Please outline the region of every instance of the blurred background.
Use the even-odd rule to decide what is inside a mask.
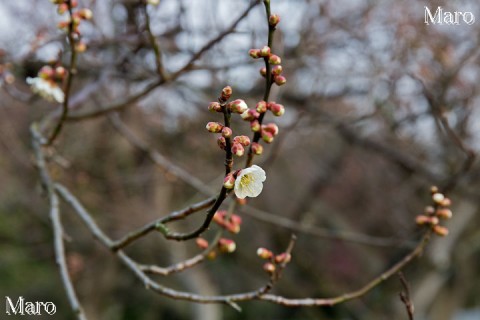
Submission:
[[[236,212],[243,218],[242,232],[231,237],[237,244],[237,252],[221,255],[181,274],[156,278],[167,287],[208,295],[238,293],[261,287],[268,279],[255,252],[259,246],[282,252],[294,232],[298,239],[291,262],[272,292],[289,297],[332,297],[357,289],[398,261],[412,248],[421,233],[414,220],[430,202],[429,186],[450,186],[454,216],[447,224],[451,235],[433,239],[424,255],[403,271],[410,284],[416,319],[480,319],[480,163],[469,154],[480,151],[480,23],[452,25],[425,25],[425,8],[443,7],[445,11],[470,11],[480,19],[480,3],[473,1],[271,0],[272,12],[281,16],[272,51],[281,56],[287,85],[273,88],[271,99],[285,105],[287,113],[281,118],[266,117],[266,121],[279,124],[280,136],[254,161],[268,172],[263,193]],[[248,56],[248,50],[266,45],[267,31],[264,8],[260,3],[226,36],[207,51],[176,80],[158,86],[117,113],[124,126],[174,164],[205,185],[196,189],[168,169],[152,162],[147,153],[129,142],[106,115],[68,121],[51,155],[50,168],[53,178],[69,187],[113,240],[155,219],[204,199],[209,190],[218,190],[224,175],[224,153],[218,148],[214,136],[204,129],[207,122],[221,119],[206,109],[226,84],[233,87],[233,98],[243,98],[251,107],[263,97],[264,80],[258,72],[263,63]],[[24,79],[35,76],[40,68],[59,57],[68,65],[65,34],[56,28],[63,19],[48,0],[1,1],[0,7],[0,296],[23,297],[30,301],[52,301],[58,307],[54,319],[73,319],[55,261],[48,203],[33,162],[29,124],[57,111],[58,106],[33,94]],[[241,303],[242,313],[223,305],[201,305],[169,299],[147,290],[107,249],[100,245],[66,205],[62,205],[69,273],[88,317],[97,319],[408,319],[398,294],[403,288],[395,276],[359,299],[329,308],[291,308],[258,301]],[[93,20],[80,26],[88,50],[80,55],[72,91],[71,114],[79,115],[124,102],[156,80],[155,57],[146,32],[143,8],[137,0],[92,0],[78,2],[93,11]],[[227,29],[250,4],[243,0],[161,0],[158,6],[148,6],[152,31],[161,47],[164,65],[169,74],[178,70],[209,41]],[[173,244],[154,232],[125,250],[139,262],[164,266],[187,259],[200,251],[193,241]],[[171,228],[188,231],[201,223],[201,213]],[[238,117],[233,122],[235,132],[250,135],[248,125]],[[216,227],[204,235],[210,239]]]

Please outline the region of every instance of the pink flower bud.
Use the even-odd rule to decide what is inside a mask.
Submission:
[[[263,259],[268,259],[272,258],[273,254],[270,250],[260,247],[262,248],[258,248],[256,253],[257,255],[258,256]]]
[[[206,128],[209,132],[214,133],[220,133],[222,131],[223,127],[223,125],[217,122],[208,122],[206,126]]]
[[[285,113],[285,109],[283,105],[274,103],[271,103],[270,105],[270,109],[272,113],[276,116],[281,116]]]
[[[239,215],[233,214],[232,215],[230,219],[232,223],[237,225],[241,225],[242,221],[242,219]]]
[[[274,78],[275,85],[276,84],[279,86],[284,85],[287,81],[285,77],[280,75],[276,76]]]
[[[429,217],[431,216],[420,215],[416,217],[416,221],[417,225],[425,225],[427,224],[432,225],[436,225],[439,223],[439,219],[435,216]]]
[[[280,65],[275,65],[272,69],[272,73],[275,77],[276,76],[280,75],[283,71],[283,67]]]
[[[449,234],[449,230],[445,227],[439,225],[435,225],[433,228],[433,230],[437,235],[442,236],[447,236]]]
[[[233,173],[230,173],[225,176],[223,186],[227,189],[233,189],[233,188],[235,184],[235,179],[233,175]]]
[[[64,67],[60,66],[59,66],[55,68],[55,75],[59,80],[63,79],[66,73],[66,69]]]
[[[275,257],[275,261],[277,264],[286,263],[290,262],[291,258],[291,255],[287,253],[282,253],[276,256]]]
[[[225,225],[226,230],[234,234],[238,234],[239,233],[241,229],[240,225],[231,223],[229,223]]]
[[[54,75],[54,71],[52,67],[48,66],[43,66],[40,70],[38,74],[40,78],[45,79],[51,79]]]
[[[273,65],[280,65],[281,63],[281,58],[278,56],[274,54],[271,54],[269,58],[269,63]]]
[[[280,21],[280,16],[276,14],[272,14],[271,16],[270,14],[269,21],[269,25],[272,27],[276,27],[276,26]]]
[[[253,132],[257,132],[260,131],[261,127],[261,126],[258,120],[255,120],[251,121],[250,125],[251,129]]]
[[[263,265],[263,269],[269,274],[273,274],[274,273],[276,269],[275,265],[269,262]]]
[[[250,57],[254,59],[260,58],[260,50],[258,49],[250,49],[249,52]]]
[[[242,135],[240,136],[238,136],[234,137],[233,141],[234,143],[238,143],[245,147],[249,145],[250,145],[250,140],[248,136]]]
[[[260,72],[261,76],[266,77],[266,75],[267,71],[265,67],[264,67],[260,69]]]
[[[444,198],[440,203],[441,206],[447,207],[451,206],[451,200],[448,198]]]
[[[76,8],[78,5],[78,1],[76,0],[71,0],[71,6],[72,8]]]
[[[224,220],[227,213],[225,210],[220,210],[216,212],[213,218],[214,221],[218,224],[222,225],[226,222]]]
[[[261,128],[265,131],[269,132],[274,136],[278,135],[279,129],[277,125],[273,123],[270,123],[266,125],[261,126],[263,127]]]
[[[259,115],[260,116],[258,112],[256,110],[252,109],[249,109],[247,110],[241,114],[242,119],[246,121],[252,121],[258,119]]]
[[[265,101],[261,101],[257,103],[256,107],[256,111],[259,113],[265,113],[267,110],[267,103]]]
[[[243,156],[244,154],[244,147],[239,143],[233,143],[231,150],[233,154],[239,157]]]
[[[252,144],[252,152],[256,155],[261,155],[263,152],[263,146],[258,143],[254,142]]]
[[[200,238],[200,237],[196,239],[196,243],[199,248],[203,249],[207,249],[209,244],[207,240],[203,238]]]
[[[272,133],[262,130],[261,132],[262,138],[267,144],[268,142],[268,144],[273,142],[274,138]]]
[[[450,219],[452,216],[452,211],[450,209],[446,208],[441,208],[436,211],[436,216],[443,219]]]
[[[62,3],[58,5],[57,10],[58,14],[62,14],[68,11],[68,7],[67,3]]]
[[[208,107],[208,110],[212,112],[222,112],[222,108],[219,102],[211,102]]]
[[[224,127],[221,132],[223,137],[228,138],[230,138],[231,137],[233,133],[231,128],[227,127]]]
[[[225,150],[226,146],[226,139],[222,136],[218,138],[217,141],[218,146],[223,150]]]
[[[236,249],[236,245],[234,241],[230,239],[222,238],[219,239],[218,245],[221,252],[226,253],[231,253],[235,251]]]
[[[222,89],[221,98],[223,101],[227,101],[231,96],[233,92],[232,88],[229,86],[227,86]]]
[[[432,196],[433,201],[437,204],[440,204],[445,198],[443,194],[441,193],[434,193]]]
[[[247,110],[248,108],[248,107],[244,100],[240,99],[237,99],[233,101],[228,105],[232,112],[234,113],[241,114]]]
[[[260,50],[260,56],[263,57],[269,57],[270,53],[270,47],[266,46],[265,46],[261,49]]]

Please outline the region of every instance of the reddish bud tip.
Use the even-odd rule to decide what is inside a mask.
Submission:
[[[249,145],[250,145],[250,140],[248,136],[242,135],[240,136],[238,136],[234,137],[233,141],[234,143],[238,143],[245,147]]]
[[[272,14],[271,16],[270,14],[269,21],[269,25],[272,27],[276,27],[276,26],[280,21],[280,16],[277,14]]]
[[[53,68],[49,66],[43,66],[40,70],[38,74],[40,78],[45,79],[51,79],[54,75],[55,72]]]
[[[58,14],[62,14],[68,11],[68,7],[67,3],[60,3],[62,4],[58,5],[57,10]]]
[[[260,50],[258,49],[250,49],[249,52],[249,54],[251,58],[256,59],[261,57],[260,54]]]
[[[227,189],[233,189],[235,184],[235,179],[233,175],[233,173],[230,173],[225,176],[223,186]]]
[[[275,103],[271,103],[270,105],[270,109],[272,113],[276,116],[281,116],[285,113],[285,109],[283,105]]]
[[[268,144],[273,142],[274,138],[272,133],[262,130],[261,132],[262,138],[267,144],[268,142]]]
[[[284,85],[287,81],[285,77],[280,75],[276,76],[274,78],[275,85],[276,83],[279,87],[280,86]]]
[[[243,99],[237,99],[233,101],[228,105],[232,112],[234,113],[241,114],[247,110],[248,108],[248,106]]]
[[[450,219],[452,216],[453,215],[451,210],[447,208],[441,208],[436,211],[436,216],[442,219]]]
[[[222,112],[222,108],[219,102],[211,102],[208,107],[208,110],[212,112]]]
[[[266,75],[267,71],[265,67],[264,67],[260,69],[260,72],[261,76],[266,77]]]
[[[233,92],[232,88],[229,86],[227,86],[222,89],[221,98],[223,101],[227,101],[231,96]]]
[[[218,146],[223,150],[225,150],[226,146],[226,139],[222,136],[218,138],[217,141]]]
[[[261,155],[263,152],[263,146],[258,143],[254,142],[252,144],[252,152],[256,155]]]
[[[280,65],[281,63],[281,58],[278,56],[274,54],[271,54],[269,58],[269,63],[273,65]]]
[[[275,262],[278,264],[282,264],[282,263],[286,264],[286,263],[290,262],[291,258],[291,255],[287,253],[283,253],[276,256],[275,257]]]
[[[234,241],[230,239],[222,238],[221,238],[218,243],[219,249],[221,252],[226,253],[231,253],[235,251],[236,249],[236,245]]]
[[[252,121],[258,119],[258,118],[260,115],[256,110],[252,109],[249,109],[247,110],[241,114],[242,119],[246,121]]]
[[[206,128],[209,132],[214,133],[220,133],[222,131],[223,127],[223,125],[217,122],[208,122],[206,126]]]
[[[267,110],[267,103],[265,101],[261,101],[256,104],[256,111],[259,113],[265,113]]]
[[[197,238],[196,240],[196,244],[199,248],[203,249],[207,249],[209,244],[207,240],[203,238]]]
[[[233,133],[232,129],[228,127],[224,127],[221,132],[223,137],[228,138],[230,138],[231,137]]]
[[[264,46],[260,51],[259,53],[261,57],[269,57],[271,52],[270,47],[266,46]]]
[[[272,73],[275,77],[276,76],[280,75],[283,71],[283,67],[280,65],[275,65],[272,69]]]
[[[243,156],[245,151],[243,145],[239,143],[233,143],[231,150],[233,154],[239,157]]]
[[[252,122],[251,120],[250,126],[252,131],[255,132],[259,132],[261,128],[261,126],[258,120],[253,120]]]
[[[263,265],[263,269],[269,274],[273,274],[275,272],[276,268],[274,264],[269,262],[268,262]]]
[[[442,236],[447,236],[449,232],[449,230],[445,227],[439,225],[435,225],[433,228],[433,230],[437,235]]]
[[[257,255],[258,256],[263,259],[268,259],[272,258],[273,254],[270,250],[260,247],[262,248],[258,248],[256,253]]]
[[[271,133],[274,136],[278,135],[279,129],[277,125],[273,123],[268,123],[270,124],[264,125],[263,124],[262,129],[266,131]]]

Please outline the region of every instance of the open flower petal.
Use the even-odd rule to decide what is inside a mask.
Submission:
[[[263,183],[266,179],[266,174],[264,170],[260,167],[256,165],[251,166],[251,167],[241,170],[235,181],[234,191],[236,196],[241,199],[243,199],[248,196],[249,197],[257,197],[262,191],[263,187]]]

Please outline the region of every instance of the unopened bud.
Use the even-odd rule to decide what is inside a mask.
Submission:
[[[427,224],[432,225],[436,225],[439,223],[439,219],[435,216],[430,216],[420,215],[416,217],[416,221],[417,225],[425,225]]]
[[[280,75],[283,71],[283,67],[280,65],[275,65],[272,69],[272,74],[276,76]]]
[[[285,109],[283,105],[275,103],[271,103],[270,105],[270,109],[272,113],[276,116],[281,116],[285,113]]]
[[[206,126],[206,128],[209,132],[214,133],[220,133],[222,130],[224,126],[221,124],[217,122],[208,122]]]
[[[40,70],[38,74],[40,78],[45,79],[51,79],[54,75],[54,69],[51,67],[47,65],[48,66],[43,66]]]
[[[233,154],[239,157],[243,156],[245,151],[243,146],[239,143],[233,143],[231,150]]]
[[[230,173],[225,176],[223,186],[227,189],[233,189],[235,184],[235,179],[232,173]]]
[[[223,150],[225,150],[226,146],[226,139],[222,136],[218,138],[217,141],[218,146]]]
[[[208,107],[208,110],[212,112],[222,112],[222,108],[219,102],[211,102]]]
[[[272,274],[274,273],[276,269],[275,265],[269,262],[263,265],[263,268],[267,273]]]
[[[452,211],[450,209],[446,208],[441,208],[436,211],[436,216],[442,219],[450,219],[452,216]]]
[[[225,221],[224,220],[227,213],[225,210],[220,210],[216,212],[213,218],[214,221],[218,224],[223,225]]]
[[[231,96],[233,92],[232,88],[229,86],[227,86],[222,89],[221,98],[223,101],[227,101]]]
[[[66,69],[64,67],[60,66],[59,66],[55,68],[55,74],[58,79],[63,79],[66,73]]]
[[[248,106],[243,99],[237,99],[233,101],[228,105],[233,113],[241,114],[247,110],[248,108]]]
[[[240,136],[238,136],[234,137],[233,141],[234,143],[238,143],[245,147],[249,145],[250,145],[250,140],[248,136],[242,135]]]
[[[441,193],[434,193],[432,196],[433,201],[437,204],[440,204],[445,198],[443,194]]]
[[[258,248],[256,253],[257,255],[258,256],[263,259],[270,259],[273,255],[273,254],[270,250],[260,247],[262,248]]]
[[[271,27],[275,27],[280,21],[280,16],[277,14],[272,14],[271,16],[270,14],[269,20],[269,24]]]
[[[78,11],[79,15],[82,19],[89,20],[93,17],[93,14],[91,10],[87,8],[85,8]]]
[[[231,137],[233,133],[232,129],[228,127],[224,127],[221,131],[223,137],[228,138],[230,138]]]
[[[269,144],[273,142],[274,138],[272,133],[262,130],[261,132],[262,138],[265,142]]]
[[[72,0],[70,1],[71,5],[72,8],[76,8],[78,5],[78,1],[76,0]]]
[[[440,203],[441,206],[446,207],[447,207],[451,206],[451,200],[448,198],[444,198]]]
[[[268,123],[270,124],[264,125],[263,124],[262,129],[268,132],[272,133],[273,136],[276,136],[278,134],[279,130],[278,126],[277,125],[273,123]]]
[[[265,113],[267,110],[267,103],[265,101],[261,101],[256,104],[256,111],[259,113]]]
[[[239,215],[233,214],[232,215],[230,219],[230,220],[233,224],[240,225],[241,225],[242,221],[242,219]]]
[[[254,142],[252,144],[252,152],[256,155],[261,155],[263,152],[263,146],[258,143]]]
[[[70,21],[62,21],[58,23],[57,26],[59,29],[64,30],[68,29],[68,28]]]
[[[270,54],[270,47],[266,46],[265,46],[261,49],[260,50],[260,56],[263,57],[268,57]]]
[[[58,5],[57,10],[58,14],[62,14],[68,11],[68,7],[67,3],[62,3]]]
[[[266,75],[267,71],[265,67],[264,67],[260,69],[260,72],[261,76],[266,77]]]
[[[251,58],[256,59],[261,57],[260,54],[260,50],[258,49],[250,49],[249,52],[249,54]]]
[[[276,256],[275,257],[275,262],[278,264],[282,264],[282,263],[286,264],[286,263],[290,262],[291,258],[291,255],[288,253],[283,253]]]
[[[433,228],[433,230],[437,235],[442,236],[447,236],[449,232],[449,231],[446,227],[438,225],[435,225]]]
[[[258,119],[258,118],[260,115],[256,110],[252,109],[249,109],[247,110],[241,114],[242,119],[246,121],[252,121]]]
[[[86,44],[84,44],[86,43],[81,41],[75,44],[75,51],[76,51],[80,53],[85,52],[87,48]]]
[[[236,249],[236,245],[234,241],[230,239],[222,238],[221,238],[218,243],[219,247],[219,250],[224,253],[231,253],[235,251]]]
[[[281,58],[278,56],[274,54],[271,54],[269,58],[269,63],[273,65],[280,65],[281,63]]]
[[[200,237],[196,239],[196,244],[199,248],[203,249],[207,249],[209,245],[208,241],[206,239],[202,238],[200,238]]]
[[[424,213],[427,215],[433,215],[435,212],[435,210],[433,206],[427,206],[426,208],[425,206]]]
[[[439,190],[437,186],[432,186],[430,189],[431,193],[434,194],[439,192]]]
[[[279,76],[275,76],[274,79],[275,85],[276,83],[279,87],[280,86],[284,85],[287,81],[285,77],[281,75],[277,75]]]
[[[258,120],[255,120],[251,121],[250,125],[251,129],[253,132],[257,132],[260,131],[261,127],[261,126]]]

